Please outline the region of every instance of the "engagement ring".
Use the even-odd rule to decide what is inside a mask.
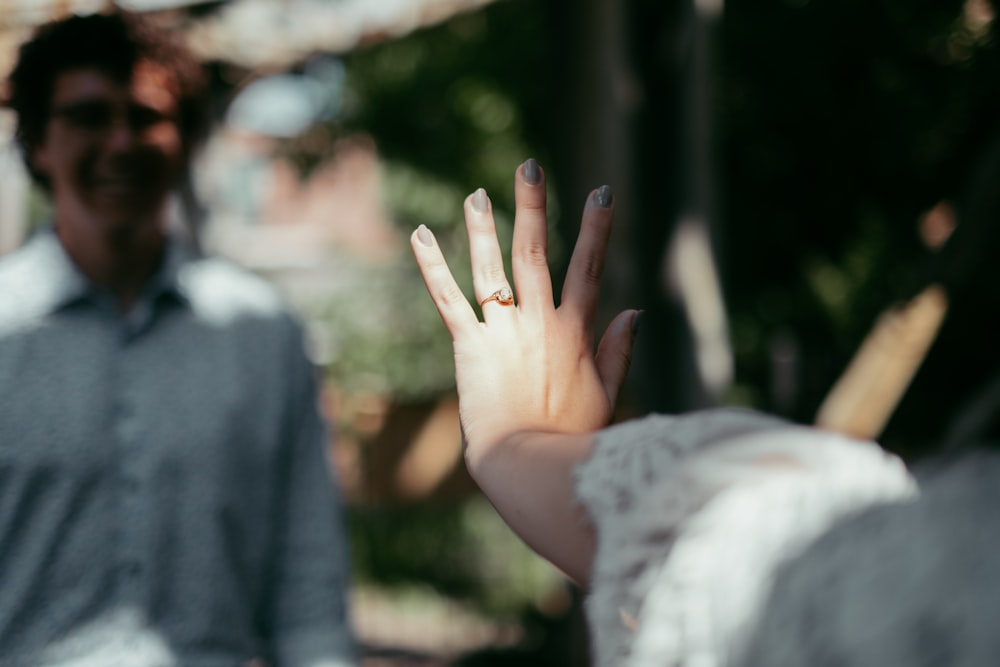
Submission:
[[[480,303],[481,308],[488,302],[496,300],[500,305],[512,305],[514,302],[514,297],[512,291],[509,287],[504,287],[494,292]]]

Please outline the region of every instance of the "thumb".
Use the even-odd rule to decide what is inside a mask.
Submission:
[[[614,318],[603,335],[599,344],[595,360],[597,372],[606,393],[614,406],[626,378],[631,361],[635,337],[642,312],[638,310],[624,311]]]

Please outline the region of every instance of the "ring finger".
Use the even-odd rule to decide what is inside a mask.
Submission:
[[[470,255],[475,295],[484,315],[501,310],[506,310],[513,305],[513,294],[506,276],[500,246],[497,238],[491,203],[484,189],[480,188],[465,200],[465,214],[470,246]]]

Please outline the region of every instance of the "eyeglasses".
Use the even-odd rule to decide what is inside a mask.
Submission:
[[[50,113],[51,118],[60,118],[80,130],[95,132],[106,131],[118,122],[124,121],[131,130],[139,132],[163,122],[173,122],[176,118],[151,107],[139,105],[131,105],[124,109],[105,101],[94,100],[68,104],[56,107]]]

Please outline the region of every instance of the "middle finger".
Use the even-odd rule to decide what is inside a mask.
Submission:
[[[512,268],[515,282],[518,288],[521,308],[536,311],[552,310],[553,304],[552,286],[547,257],[546,188],[544,174],[533,158],[529,159],[518,169],[515,179],[515,199],[516,207],[512,254]]]

